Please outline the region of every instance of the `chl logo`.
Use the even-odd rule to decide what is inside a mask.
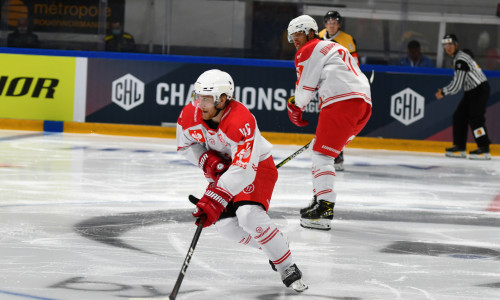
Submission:
[[[128,111],[140,105],[144,102],[144,96],[145,92],[144,83],[140,80],[130,74],[126,74],[126,75],[119,78],[112,82],[112,101],[124,109]]]
[[[411,89],[407,88],[391,96],[391,116],[400,122],[407,126],[423,118],[424,116],[425,98]]]

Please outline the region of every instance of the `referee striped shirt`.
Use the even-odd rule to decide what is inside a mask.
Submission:
[[[472,58],[472,57],[461,50],[458,50],[453,60],[454,68],[455,68],[454,77],[451,83],[442,89],[443,95],[452,95],[458,93],[463,86],[464,91],[469,91],[477,87],[482,83],[487,81],[487,78],[478,65]]]

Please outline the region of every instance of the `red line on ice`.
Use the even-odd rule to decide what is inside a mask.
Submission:
[[[498,212],[500,212],[500,193],[499,193],[490,204],[488,208],[487,207],[487,211]]]

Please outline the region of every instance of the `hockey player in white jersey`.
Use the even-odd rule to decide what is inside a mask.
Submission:
[[[209,184],[203,196],[197,203],[193,216],[198,217],[205,215],[204,228],[213,224],[221,235],[238,243],[262,250],[268,257],[273,269],[280,272],[283,283],[298,292],[302,292],[308,288],[302,279],[302,274],[294,262],[286,239],[267,214],[272,194],[278,175],[271,153],[272,145],[261,136],[255,118],[243,104],[233,99],[234,85],[232,78],[228,73],[213,68],[200,75],[195,84],[195,93],[194,102],[184,107],[178,119],[177,128],[177,140],[178,152],[204,172]]]
[[[368,121],[371,115],[371,95],[369,81],[361,71],[348,49],[335,42],[319,40],[317,35],[318,27],[314,19],[306,14],[292,20],[287,27],[289,42],[294,44],[297,50],[295,61],[297,76],[295,95],[289,98],[287,105],[289,118],[296,126],[305,126],[309,123],[301,118],[307,104],[312,100],[314,93],[318,93],[320,112],[312,149],[312,168],[313,198],[309,206],[301,209],[301,226],[313,229],[330,230],[333,217],[336,198],[336,193],[334,189],[334,179],[335,175],[334,160],[349,142],[361,131]]]

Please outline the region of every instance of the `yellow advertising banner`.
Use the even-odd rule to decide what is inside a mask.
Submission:
[[[76,57],[63,57],[34,55],[0,54],[0,118],[65,121],[73,121]]]

